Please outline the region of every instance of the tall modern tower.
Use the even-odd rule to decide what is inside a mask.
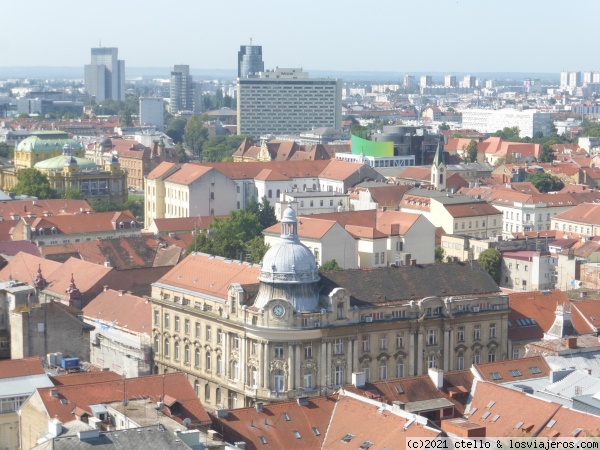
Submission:
[[[91,49],[91,64],[84,66],[85,78],[85,90],[99,102],[105,99],[125,100],[125,62],[122,60],[118,60],[118,48],[101,47]]]
[[[240,46],[240,50],[238,53],[238,78],[246,78],[258,76],[259,72],[264,72],[264,63],[262,59],[262,46],[258,46],[252,45],[252,40],[250,40],[250,45],[244,45]]]
[[[189,73],[189,65],[175,65],[171,71],[170,82],[170,98],[169,109],[171,113],[176,113],[182,111],[196,111],[194,97],[194,85],[192,81],[192,77]]]

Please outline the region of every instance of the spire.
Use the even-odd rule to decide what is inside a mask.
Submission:
[[[39,264],[37,274],[33,282],[35,288],[42,289],[46,286],[46,281],[43,276],[42,273],[41,268],[41,264]]]
[[[571,303],[557,304],[555,314],[555,319],[551,327],[544,335],[544,339],[559,339],[578,334],[572,323]]]
[[[440,142],[439,140],[434,159],[433,164],[436,167],[440,167],[440,165],[445,164],[444,158],[444,154],[443,150],[441,146],[441,140]]]
[[[66,291],[66,295],[65,299],[70,306],[72,306],[73,302],[73,300],[77,300],[81,298],[81,293],[75,284],[73,273],[72,273],[69,287]]]

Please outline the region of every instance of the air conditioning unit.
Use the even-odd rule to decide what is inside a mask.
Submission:
[[[371,316],[369,316],[365,318],[365,321],[368,322],[373,322],[373,317]]]
[[[473,312],[478,312],[480,311],[480,307],[478,306],[474,306],[473,308]]]

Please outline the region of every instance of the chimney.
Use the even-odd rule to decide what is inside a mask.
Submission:
[[[107,291],[109,287],[108,285],[104,285],[103,288],[103,292],[106,292]]]
[[[430,368],[429,370],[428,368],[428,374],[434,384],[438,390],[442,390],[443,386],[443,374],[444,374],[443,370],[438,369],[434,368]]]
[[[573,349],[577,348],[577,337],[568,337],[566,340],[566,344],[567,348],[572,349]]]
[[[399,401],[392,401],[392,411],[398,411],[405,410],[405,402]]]
[[[365,386],[366,382],[366,374],[363,372],[353,372],[352,375],[352,384],[353,384],[355,388],[361,388]]]

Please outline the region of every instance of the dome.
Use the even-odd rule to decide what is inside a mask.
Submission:
[[[54,152],[57,150],[62,150],[65,144],[70,145],[73,151],[81,151],[83,148],[79,142],[74,139],[70,138],[66,132],[58,131],[38,131],[33,133],[18,144],[16,150],[21,151],[38,153],[41,152]]]
[[[320,279],[317,264],[311,250],[299,241],[297,234],[297,221],[295,212],[289,205],[284,214],[281,222],[282,230],[280,241],[272,246],[265,254],[262,262],[259,279],[260,283],[259,291],[253,305],[259,308],[264,308],[272,299],[279,299],[284,300],[291,304],[296,311],[312,311],[317,308],[319,301],[319,288],[318,283]]]
[[[92,170],[97,168],[97,164],[88,159],[75,157],[67,154],[68,155],[63,154],[63,155],[58,156],[41,161],[35,164],[34,168],[44,171],[51,170],[62,171],[65,165],[73,165],[73,160],[78,165],[81,170]]]
[[[101,139],[100,144],[101,146],[106,147],[104,146],[112,147],[112,142],[110,138],[108,137],[103,137],[105,138]]]

